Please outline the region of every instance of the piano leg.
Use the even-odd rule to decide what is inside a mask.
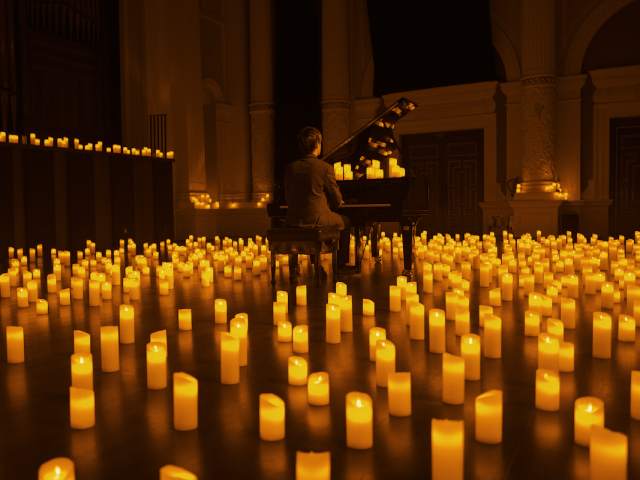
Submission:
[[[404,253],[404,269],[402,274],[411,280],[413,276],[413,260],[414,241],[416,230],[416,222],[409,218],[403,218],[401,223],[402,231],[402,237]]]

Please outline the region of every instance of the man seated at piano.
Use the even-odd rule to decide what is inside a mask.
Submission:
[[[285,197],[288,207],[284,223],[284,227],[302,227],[313,228],[325,226],[337,228],[341,231],[337,256],[338,270],[341,275],[349,275],[358,272],[356,267],[347,265],[349,261],[350,222],[348,218],[335,212],[338,207],[344,203],[335,176],[333,166],[317,158],[321,151],[322,135],[320,131],[313,127],[305,127],[298,134],[298,144],[302,157],[286,166],[284,179],[285,191]]]

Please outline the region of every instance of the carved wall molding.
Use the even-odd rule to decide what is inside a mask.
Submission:
[[[341,109],[350,110],[351,102],[347,101],[325,101],[321,102],[321,110],[337,109]]]
[[[523,154],[522,165],[524,182],[545,181],[555,181],[556,177],[555,162],[555,118],[556,88],[554,84],[538,84],[522,88],[523,142]]]
[[[539,85],[554,85],[556,82],[556,77],[551,75],[541,76],[534,76],[526,77],[521,79],[521,85],[523,88],[528,86]]]
[[[275,130],[275,111],[272,107],[267,109],[250,110],[251,128],[252,168],[252,198],[257,201],[267,193],[272,193],[273,189],[274,156],[275,148],[274,144]]]

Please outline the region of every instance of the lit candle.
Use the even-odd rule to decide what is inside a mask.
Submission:
[[[50,293],[56,293],[57,289],[57,282],[55,274],[51,274],[47,275],[47,292]]]
[[[424,340],[425,336],[425,307],[421,303],[415,302],[408,302],[409,311],[410,327],[410,339],[415,340]]]
[[[431,480],[462,480],[464,476],[464,422],[461,420],[457,421],[444,419],[442,420],[431,418],[431,457],[432,469]]]
[[[501,358],[501,341],[502,319],[496,316],[497,315],[489,314],[485,315],[484,334],[484,356],[487,358]]]
[[[525,313],[525,336],[535,336],[537,337],[540,333],[540,317],[539,313],[535,311],[527,310]]]
[[[248,327],[247,318],[239,316],[247,314],[240,314],[230,322],[229,329],[230,334],[239,340],[239,366],[246,366],[248,362],[248,354],[247,341]]]
[[[161,343],[165,345],[165,351],[168,356],[168,350],[167,335],[166,330],[162,330],[160,331],[154,332],[150,334],[150,342],[154,342]]]
[[[285,312],[288,313],[288,292],[286,291],[277,291],[276,300],[285,304]]]
[[[28,292],[26,288],[17,288],[17,304],[18,308],[27,308],[29,305]]]
[[[93,360],[91,354],[83,353],[76,353],[71,356],[71,366],[72,386],[74,387],[93,390]]]
[[[423,274],[423,293],[433,293],[433,280],[434,280],[432,271],[430,271]]]
[[[455,333],[458,337],[466,334],[470,332],[470,313],[468,307],[469,299],[465,297],[460,299],[458,306],[458,310],[455,317]],[[462,304],[466,304],[466,307],[461,308]]]
[[[459,295],[455,292],[446,292],[445,299],[445,316],[446,320],[455,320],[455,317],[457,310]]]
[[[311,451],[307,453],[300,451],[296,451],[296,480],[331,480],[331,469],[330,452],[315,452]]]
[[[502,299],[504,301],[513,301],[513,275],[510,273],[503,273],[502,276],[502,287],[501,285]]]
[[[396,349],[394,344],[390,341],[385,339],[376,341],[376,383],[378,387],[388,387],[388,374],[396,371]]]
[[[535,279],[534,275],[530,274],[521,274],[520,277],[523,281],[523,287],[524,291],[523,292],[525,296],[529,296],[530,294],[534,292],[535,286]]]
[[[463,358],[446,353],[443,354],[442,385],[442,402],[453,405],[459,405],[464,403],[465,375],[465,362]]]
[[[481,354],[481,340],[479,336],[475,334],[466,334],[461,337],[461,357],[464,361],[465,379],[473,381],[481,379],[481,362],[480,358]]]
[[[179,330],[192,330],[192,314],[191,309],[179,309],[178,314]]]
[[[147,389],[164,389],[167,385],[167,362],[166,345],[158,342],[149,342],[146,347],[147,369]]]
[[[307,286],[305,285],[300,285],[296,287],[296,304],[299,305],[304,306],[302,305],[307,305]]]
[[[397,279],[397,286],[400,287],[401,296],[401,300],[406,300],[406,296],[407,278],[406,276],[398,276]]]
[[[286,313],[287,305],[283,302],[278,301],[273,303],[273,317],[274,325],[278,325],[286,320]]]
[[[48,303],[46,300],[42,299],[38,299],[36,303],[36,314],[40,315],[41,314],[48,314]]]
[[[389,308],[390,312],[401,312],[401,299],[402,291],[401,287],[390,285],[389,288],[390,299]]]
[[[239,360],[240,354],[240,340],[230,333],[222,332],[221,335],[221,383],[226,385],[239,384],[240,368],[240,364]]]
[[[560,342],[559,357],[559,368],[560,372],[574,372],[574,345],[569,342]]]
[[[11,286],[10,277],[8,273],[4,273],[0,275],[0,298],[10,298],[10,290]],[[37,283],[36,285],[36,296],[37,294]]]
[[[119,361],[119,335],[117,326],[102,326],[100,329],[101,355],[101,368],[103,372],[114,372],[120,370]]]
[[[612,321],[610,315],[602,312],[593,312],[593,344],[592,353],[593,357],[605,359],[611,358],[612,328]]]
[[[346,396],[346,438],[348,447],[354,449],[362,450],[371,448],[373,445],[373,413],[371,397],[365,393],[359,392],[349,392]]]
[[[401,417],[410,415],[412,410],[411,397],[411,372],[393,372],[388,374],[388,404],[389,414],[393,416],[397,416]]]
[[[370,358],[370,361],[376,361],[376,356],[377,340],[386,340],[386,329],[379,327],[373,327],[369,329]]]
[[[85,429],[93,427],[95,424],[95,395],[93,390],[81,388],[72,387],[70,388],[70,426],[74,429]]]
[[[429,351],[432,353],[444,353],[446,348],[445,312],[440,309],[429,309]]]
[[[341,332],[353,332],[352,306],[352,295],[347,295],[342,297],[341,297],[339,305],[340,307],[340,328]]]
[[[79,330],[74,330],[74,354],[82,353],[89,354],[91,353],[90,346],[90,334],[84,332]]]
[[[574,437],[575,443],[582,446],[589,447],[590,440],[591,426],[594,425],[604,427],[605,406],[603,401],[595,397],[582,397],[577,399],[574,404]]]
[[[185,372],[175,372],[173,376],[174,424],[174,428],[179,431],[187,431],[196,429],[198,426],[198,380]]]
[[[132,344],[135,340],[134,307],[130,305],[121,304],[119,308],[120,341],[121,344]]]
[[[529,301],[528,299],[529,306],[529,310],[534,311],[539,313],[542,318],[543,311],[542,313],[542,295],[537,293],[531,293],[529,296]]]
[[[17,326],[7,326],[6,329],[7,357],[7,363],[23,363],[25,358],[24,339],[24,332],[23,327]]]
[[[227,322],[227,301],[224,299],[214,299],[215,313],[215,323],[220,324]]]
[[[480,327],[484,327],[484,322],[486,314],[493,314],[493,307],[491,306],[479,305],[479,325]]]
[[[197,480],[197,476],[183,468],[177,466],[171,465],[167,465],[160,468],[160,480]]]
[[[278,342],[292,342],[292,324],[287,321],[283,321],[278,324]]]
[[[308,340],[308,325],[297,325],[293,330],[293,353],[308,353],[309,349]]]
[[[342,296],[346,296],[347,294],[347,286],[345,283],[341,282],[336,282],[335,289],[335,293],[338,295]]]
[[[537,409],[548,411],[555,411],[559,410],[560,392],[560,379],[559,374],[555,371],[543,369],[536,369],[536,376],[535,403]]]
[[[478,442],[489,444],[496,444],[501,443],[502,437],[503,397],[501,390],[490,390],[476,397],[475,402],[475,437]]]
[[[340,322],[340,306],[333,304],[326,304],[326,343],[333,344],[340,343],[341,339]]]
[[[312,405],[321,406],[329,404],[330,396],[330,382],[328,373],[324,372],[318,372],[310,375],[307,382],[308,390],[308,403]]]
[[[489,302],[490,306],[499,307],[501,306],[501,296],[502,296],[500,288],[496,288],[489,291]]]
[[[545,369],[557,372],[559,371],[559,345],[560,341],[558,337],[550,333],[541,333],[538,337],[538,369]]]
[[[371,300],[367,299],[363,299],[363,315],[366,316],[374,316],[375,314],[375,303]]]
[[[547,320],[547,332],[556,336],[560,341],[564,341],[564,326],[563,322],[557,319],[551,318]]]
[[[631,397],[630,408],[631,418],[636,420],[640,420],[640,371],[631,371]]]
[[[560,301],[561,319],[563,323],[565,328],[571,329],[575,328],[575,299],[566,297],[561,297]]]
[[[67,458],[59,457],[60,458],[55,458],[46,462],[41,465],[38,471],[38,480],[75,480],[75,469],[73,461]]]
[[[636,332],[636,323],[634,318],[628,315],[620,315],[618,325],[618,340],[625,342],[635,342]]]
[[[307,384],[307,363],[305,359],[301,357],[297,356],[292,356],[288,358],[288,384],[295,386],[301,386]]]
[[[627,480],[628,451],[628,436],[618,432],[614,432],[599,425],[595,425],[591,428],[590,435],[589,453],[590,463],[590,478],[593,480]]]
[[[480,287],[489,287],[491,282],[492,276],[492,265],[489,263],[483,263],[480,267]]]
[[[259,425],[260,439],[268,441],[277,441],[285,438],[285,402],[279,397],[274,394],[268,393],[264,393],[259,395]]]

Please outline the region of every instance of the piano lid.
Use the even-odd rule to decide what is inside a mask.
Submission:
[[[418,104],[402,97],[392,105],[330,151],[321,158],[324,161],[333,163],[340,162],[344,164],[351,164],[353,170],[358,176],[366,174],[366,167],[371,165],[373,160],[384,160],[390,157],[397,148],[393,135],[393,130],[398,120],[417,107]]]

